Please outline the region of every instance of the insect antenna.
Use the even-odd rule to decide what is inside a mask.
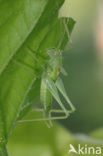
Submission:
[[[25,65],[19,61],[18,61],[15,59],[13,59],[14,64],[15,63],[23,69],[32,75],[36,76],[35,75],[30,69],[32,68],[28,69],[30,68],[26,65]]]
[[[25,50],[37,61],[40,66],[44,69],[44,67],[39,61],[32,50],[29,48],[25,46]]]

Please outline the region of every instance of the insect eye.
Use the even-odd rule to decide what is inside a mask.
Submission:
[[[59,52],[56,51],[55,54],[57,57],[59,54]]]

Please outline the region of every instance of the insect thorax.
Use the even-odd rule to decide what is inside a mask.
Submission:
[[[56,81],[56,80],[59,75],[61,69],[62,63],[62,55],[60,50],[55,48],[51,48],[53,49],[49,49],[47,53],[48,53],[49,57],[48,64],[49,65],[47,69],[48,76],[51,77],[52,80]]]

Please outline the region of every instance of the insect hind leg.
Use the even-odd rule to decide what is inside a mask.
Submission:
[[[60,120],[68,118],[68,116],[66,115],[57,117],[44,118],[40,118],[27,120],[21,120],[17,121],[18,123],[29,122],[43,121],[54,120]],[[49,125],[48,127],[50,127]]]
[[[50,112],[45,112],[43,108],[42,110],[43,114],[44,118],[43,116],[44,119],[48,118],[49,119],[44,121],[48,128],[51,128],[53,125],[51,119],[51,112],[49,111]]]
[[[64,110],[57,110],[59,109],[56,110],[54,109],[50,111],[50,116],[47,118],[43,117],[45,118],[41,118],[26,120],[19,120],[18,123],[29,122],[38,122],[36,121],[40,122],[38,121],[44,121],[49,129],[50,128],[52,127],[52,122],[53,120],[58,120],[67,119],[69,117],[65,112]],[[58,113],[56,114],[61,113],[65,114],[66,115],[60,116],[54,116],[56,117],[51,116],[51,113]],[[40,112],[44,112],[44,110],[42,109],[33,109],[33,111]],[[69,111],[68,111],[68,113],[73,113]],[[48,122],[47,121],[49,121],[49,125]],[[51,120],[52,120],[52,121],[51,121]]]

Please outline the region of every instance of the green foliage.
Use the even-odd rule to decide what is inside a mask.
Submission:
[[[14,0],[16,1],[11,0],[7,1],[1,0],[0,3],[0,146],[6,144],[8,138],[16,124],[17,119],[23,117],[26,112],[28,111],[32,104],[36,104],[39,98],[39,91],[40,81],[37,77],[39,73],[37,70],[37,62],[33,58],[29,56],[24,47],[26,46],[29,47],[37,52],[45,53],[46,50],[51,47],[56,47],[60,41],[63,36],[64,38],[61,47],[63,50],[68,40],[68,35],[61,36],[65,29],[62,22],[62,19],[58,19],[58,13],[59,9],[65,0],[62,0],[33,0]],[[14,63],[14,59],[24,62],[32,67],[34,71],[34,75],[32,75],[21,67]],[[69,34],[71,32],[75,23],[71,17],[68,24]],[[30,102],[31,98],[34,101]],[[31,87],[33,88],[31,91]],[[62,24],[62,29],[61,27]]]
[[[46,156],[67,156],[70,148],[69,145],[71,144],[75,147],[76,151],[78,148],[78,144],[82,144],[81,145],[82,148],[86,143],[90,148],[91,146],[96,147],[102,147],[103,143],[103,141],[100,139],[103,138],[103,129],[97,130],[87,135],[75,135],[68,131],[63,127],[57,124],[55,124],[53,125],[55,126],[50,129],[48,129],[46,125],[42,122],[36,123],[29,123],[19,124],[13,133],[11,137],[10,141],[8,145],[8,149],[11,156],[26,156],[31,155]],[[31,112],[29,116],[36,117],[40,117],[40,114],[33,114]],[[76,156],[78,154],[71,153],[68,155],[72,156]],[[92,154],[90,154],[90,156],[94,155]],[[79,155],[82,156],[82,154]],[[88,155],[89,154],[85,155],[88,156]],[[98,136],[99,134],[99,138]]]

